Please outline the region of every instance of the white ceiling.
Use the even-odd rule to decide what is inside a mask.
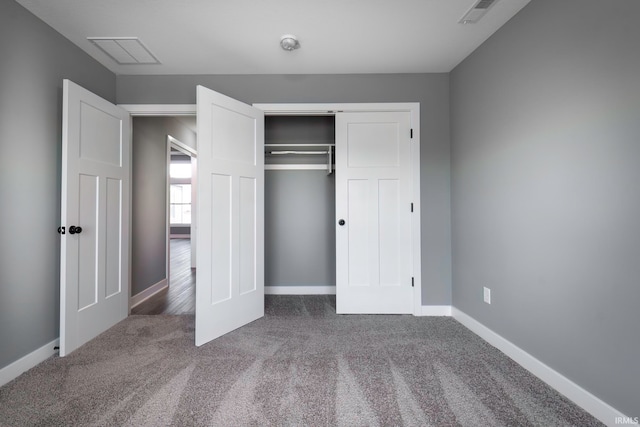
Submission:
[[[477,0],[16,0],[22,5],[116,74],[322,74],[351,73],[410,73],[449,72],[530,1],[528,0],[498,0],[478,23],[465,25],[457,23]],[[138,37],[160,61],[161,65],[119,65],[88,41],[87,37]],[[302,48],[291,52],[283,51],[278,44],[283,34],[295,34],[298,38]]]

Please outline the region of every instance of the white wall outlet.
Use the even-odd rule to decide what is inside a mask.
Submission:
[[[485,287],[484,288],[484,302],[488,304],[491,304],[491,291],[489,288]]]

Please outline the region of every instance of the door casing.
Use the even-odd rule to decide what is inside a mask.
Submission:
[[[420,180],[420,105],[417,101],[407,103],[297,103],[293,104],[283,103],[254,103],[253,106],[264,111],[266,115],[334,115],[339,112],[409,112],[411,117],[412,139],[416,142],[411,145],[411,179],[413,204],[412,229],[412,260],[414,284],[413,303],[413,315],[422,316],[421,244],[421,225]],[[131,118],[138,116],[191,116],[196,114],[196,104],[119,104],[119,106],[129,112]],[[131,298],[131,290],[129,290],[129,298]]]

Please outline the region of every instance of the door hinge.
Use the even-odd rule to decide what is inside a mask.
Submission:
[[[411,280],[411,286],[414,287],[414,277],[412,277]]]
[[[411,127],[410,132],[410,138],[413,139],[413,130]]]
[[[410,210],[413,214],[414,210],[414,206],[413,201],[410,205]]]

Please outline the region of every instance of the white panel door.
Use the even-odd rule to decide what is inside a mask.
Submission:
[[[129,113],[68,80],[63,81],[63,113],[61,215],[60,333],[60,356],[66,355],[125,318],[128,313],[129,286],[128,239],[129,216],[130,153]]]
[[[367,113],[341,113],[336,115],[336,250],[337,312],[343,314],[388,314],[413,313],[411,214],[411,165],[410,112],[371,112]]]
[[[264,112],[204,87],[197,86],[198,169],[197,173],[198,191],[197,219],[196,323],[195,342],[199,346],[263,316],[264,308]]]

